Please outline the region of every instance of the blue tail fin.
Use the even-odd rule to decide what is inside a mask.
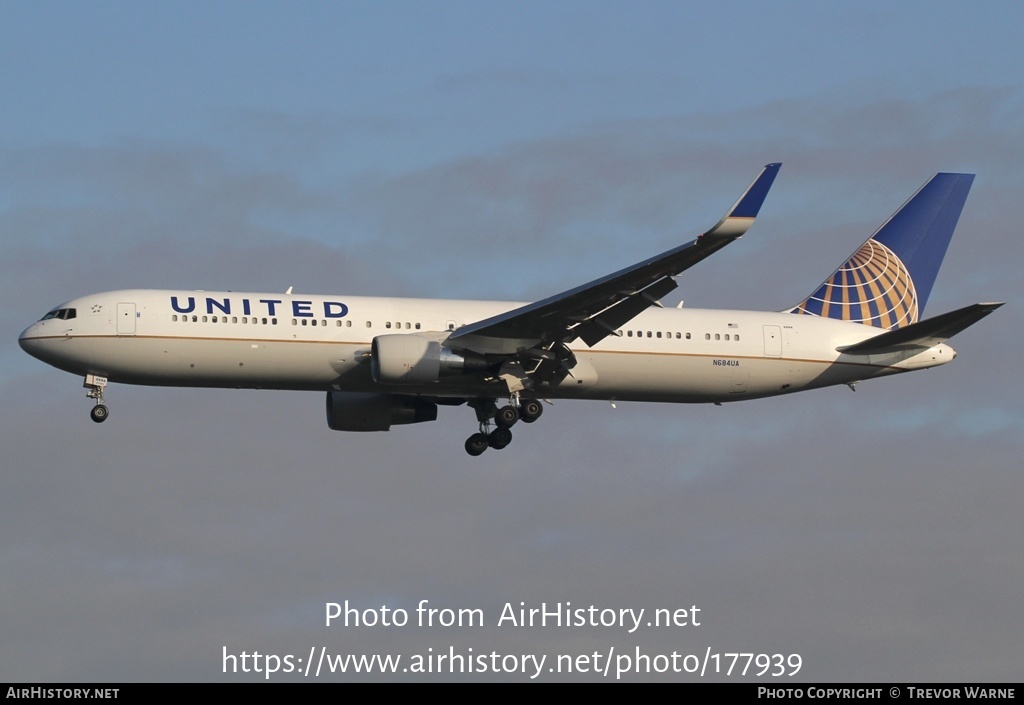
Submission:
[[[814,315],[858,322],[886,329],[894,329],[917,322],[921,316],[974,178],[973,174],[938,173],[925,184],[807,299],[792,309],[792,313]]]

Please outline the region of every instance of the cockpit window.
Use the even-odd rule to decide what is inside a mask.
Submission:
[[[77,318],[77,310],[74,308],[64,308],[62,309],[56,309],[47,313],[41,320],[47,320],[55,318],[66,320]]]

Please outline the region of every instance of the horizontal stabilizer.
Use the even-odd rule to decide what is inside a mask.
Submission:
[[[980,320],[1001,306],[1001,302],[975,304],[922,321],[883,333],[856,344],[837,348],[838,352],[847,354],[864,355],[878,354],[918,347],[927,348],[943,342]]]

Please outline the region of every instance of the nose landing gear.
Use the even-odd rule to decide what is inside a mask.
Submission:
[[[97,423],[102,423],[109,417],[109,411],[107,407],[104,403],[103,391],[108,382],[107,378],[99,375],[87,374],[83,386],[89,390],[86,397],[96,400],[96,405],[91,409],[90,414],[91,419]]]

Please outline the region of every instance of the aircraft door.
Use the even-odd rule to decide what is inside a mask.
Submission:
[[[764,325],[763,328],[765,357],[780,357],[782,354],[782,346],[781,327],[776,325]]]
[[[133,303],[117,303],[117,335],[134,335],[136,331],[136,305]]]

